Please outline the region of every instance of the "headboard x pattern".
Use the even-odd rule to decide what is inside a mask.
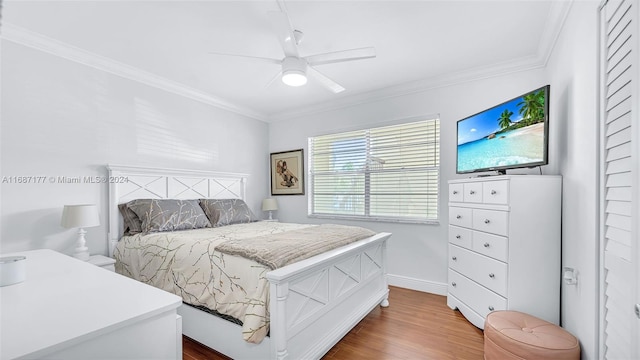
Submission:
[[[207,198],[211,199],[238,198],[245,200],[247,174],[159,168],[140,167],[113,165],[108,165],[109,181],[109,232],[108,237],[109,255],[112,256],[114,248],[123,232],[122,218],[118,209],[118,205],[135,199],[194,199]]]

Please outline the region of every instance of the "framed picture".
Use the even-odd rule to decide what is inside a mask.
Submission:
[[[304,162],[303,149],[274,153],[270,153],[271,183],[271,195],[304,195]]]

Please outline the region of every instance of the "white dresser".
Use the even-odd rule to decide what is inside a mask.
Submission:
[[[449,181],[449,258],[447,303],[450,308],[459,309],[468,320],[479,328],[483,328],[486,315],[493,310],[515,310],[525,312],[556,324],[559,322],[561,265],[561,196],[562,180],[560,176],[526,175],[505,175],[479,178],[462,179]]]
[[[36,250],[2,255],[25,255],[26,278],[24,282],[0,288],[0,359],[26,358],[31,359],[182,359],[182,336],[181,319],[177,314],[177,309],[181,304],[181,299],[177,296],[141,283],[94,265],[51,250]]]

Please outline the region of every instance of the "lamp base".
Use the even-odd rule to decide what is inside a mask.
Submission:
[[[85,247],[84,250],[80,249],[81,248],[76,248],[74,253],[73,256],[73,257],[83,261],[88,261],[90,257],[90,255],[88,251],[88,248]]]
[[[78,232],[78,236],[77,245],[75,249],[74,250],[73,257],[74,257],[80,260],[85,261],[89,260],[90,255],[88,247],[86,247],[86,243],[85,236],[86,232],[84,229],[80,228]]]

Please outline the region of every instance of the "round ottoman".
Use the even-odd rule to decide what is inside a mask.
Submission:
[[[578,340],[567,331],[556,325],[525,313],[514,311],[493,311],[486,317],[484,328],[484,356],[485,360],[526,359],[543,360],[547,359],[564,360],[580,360],[580,349]]]

